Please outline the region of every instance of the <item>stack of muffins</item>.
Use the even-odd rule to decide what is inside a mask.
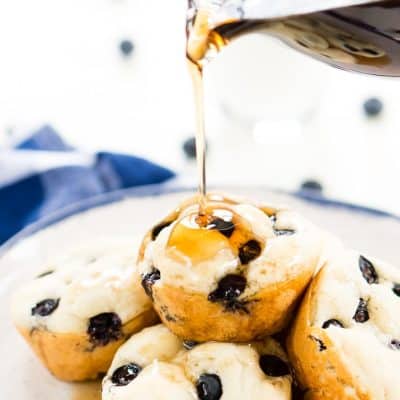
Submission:
[[[209,195],[207,218],[199,221],[197,199],[189,199],[150,231],[143,240],[137,257],[130,243],[99,243],[61,259],[16,293],[13,303],[13,316],[17,328],[46,366],[57,378],[68,381],[90,380],[103,375],[103,400],[165,399],[212,400],[288,400],[298,398],[335,400],[400,400],[400,382],[395,376],[400,360],[400,269],[345,249],[336,240],[291,210],[259,205],[241,200]]]

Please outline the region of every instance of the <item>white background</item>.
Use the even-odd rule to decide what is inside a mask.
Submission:
[[[186,0],[0,0],[0,144],[6,144],[25,127],[49,123],[71,143],[87,152],[100,149],[129,152],[147,157],[177,170],[185,182],[196,184],[194,165],[183,157],[181,146],[183,139],[193,134],[194,124],[191,85],[184,58]],[[316,178],[323,183],[327,195],[337,198],[400,213],[400,190],[397,182],[400,175],[400,116],[398,109],[400,102],[400,80],[373,78],[337,71],[308,59],[266,37],[252,36],[240,40],[224,51],[208,69],[206,84],[210,149],[208,175],[211,183],[262,184],[294,191],[305,178]],[[367,119],[362,112],[363,100],[375,95],[384,101],[384,113],[377,119]],[[135,53],[130,59],[124,59],[119,52],[119,41],[126,38],[135,42]]]

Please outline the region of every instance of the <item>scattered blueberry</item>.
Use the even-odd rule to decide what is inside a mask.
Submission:
[[[301,185],[301,190],[310,191],[321,193],[323,190],[323,188],[322,184],[315,180],[305,180]]]
[[[100,346],[105,346],[113,341],[118,340],[122,337],[122,323],[118,315],[114,313],[102,313],[90,318],[88,327],[87,332],[90,337],[90,341],[94,344]]]
[[[373,117],[377,116],[382,112],[383,108],[383,104],[381,100],[377,98],[370,98],[365,101],[363,105],[364,111],[368,117]]]
[[[163,221],[154,227],[153,228],[151,234],[152,241],[156,240],[156,239],[162,230],[172,224],[173,221]]]
[[[274,355],[262,355],[259,360],[259,364],[262,371],[268,376],[275,377],[279,377],[289,375],[290,371],[288,366],[286,362],[285,362],[280,358]]]
[[[399,298],[400,296],[400,284],[396,283],[395,283],[392,290],[393,290],[394,294],[398,296]]]
[[[196,139],[194,136],[186,139],[183,143],[183,150],[187,158],[191,159],[195,159],[197,154],[196,149]],[[208,144],[208,143],[206,143],[206,150],[207,152]]]
[[[370,316],[369,318],[368,303],[364,299],[360,298],[358,306],[356,311],[353,317],[354,320],[359,323],[363,323],[369,320]]]
[[[140,366],[134,363],[129,363],[129,364],[122,366],[115,370],[111,378],[112,383],[117,386],[126,386],[136,378],[142,369]]]
[[[242,246],[240,247],[239,252],[239,258],[242,264],[247,264],[258,257],[260,255],[261,251],[261,246],[259,242],[255,240],[250,240]]]
[[[134,45],[132,41],[127,39],[121,41],[119,46],[120,48],[121,53],[125,56],[129,56],[133,53],[134,47]]]
[[[359,267],[365,280],[366,280],[368,284],[377,284],[379,279],[375,269],[372,263],[367,259],[361,255],[359,258]]]
[[[219,400],[222,396],[223,392],[222,385],[220,378],[215,374],[202,374],[199,378],[196,384],[196,388],[198,396],[200,400]]]
[[[57,308],[59,304],[60,300],[61,299],[46,299],[36,304],[31,310],[31,315],[34,316],[39,316],[44,317],[49,315],[53,313]]]
[[[325,321],[322,326],[323,329],[326,329],[330,327],[330,326],[341,327],[339,328],[344,328],[344,326],[339,320],[335,319],[331,319],[326,321]]]
[[[234,231],[235,227],[232,221],[229,220],[227,221],[221,218],[217,217],[216,217],[208,224],[207,228],[210,229],[215,229],[228,238],[230,238]]]
[[[183,144],[183,150],[185,154],[189,159],[193,159],[196,158],[196,141],[195,137],[191,137],[187,139],[186,139]]]
[[[156,281],[160,279],[160,271],[157,269],[153,268],[153,270],[149,273],[144,276],[142,280],[142,285],[147,295],[151,298],[153,297],[152,287],[156,282]]]

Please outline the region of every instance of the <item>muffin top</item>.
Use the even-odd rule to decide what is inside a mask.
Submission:
[[[311,325],[318,328],[322,328],[332,344],[323,343],[319,338],[320,351],[324,351],[328,345],[333,345],[343,363],[363,388],[370,394],[371,398],[393,400],[398,399],[400,391],[400,382],[397,377],[397,367],[400,361],[400,270],[393,266],[365,255],[352,251],[347,251],[339,254],[322,270],[318,278],[317,284],[313,291],[311,317]]]
[[[314,269],[318,261],[322,245],[322,235],[316,227],[295,212],[288,209],[259,205],[236,199],[230,199],[217,195],[209,195],[207,217],[199,217],[197,203],[193,199],[188,201],[154,228],[146,237],[143,243],[139,258],[139,268],[143,277],[156,277],[157,285],[163,284],[185,288],[186,290],[210,294],[224,289],[218,286],[222,279],[233,280],[243,296],[250,296],[269,284],[286,281],[306,268]]]
[[[81,249],[65,253],[43,268],[42,272],[37,275],[35,279],[25,284],[15,293],[12,303],[12,313],[15,324],[19,327],[29,329],[40,328],[59,333],[95,333],[102,326],[106,325],[118,332],[121,326],[133,319],[144,311],[152,307],[141,286],[136,263],[138,240],[122,238],[118,239],[100,241],[83,245]]]
[[[286,400],[290,399],[291,387],[291,378],[285,353],[273,339],[247,344],[213,343],[197,344],[189,342],[182,342],[161,324],[144,330],[134,336],[120,348],[116,355],[108,373],[103,382],[103,400],[115,400],[136,398],[157,399],[172,398],[176,399],[227,400],[259,399]]]

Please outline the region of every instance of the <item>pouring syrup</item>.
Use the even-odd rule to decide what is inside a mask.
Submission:
[[[189,0],[189,10],[187,22],[187,59],[193,83],[196,112],[196,145],[199,185],[199,225],[207,225],[206,154],[206,129],[204,107],[204,93],[203,76],[206,66],[225,46],[244,35],[252,33],[273,35],[293,48],[307,55],[341,69],[374,75],[400,77],[400,0],[372,2],[368,0],[343,0],[341,4],[356,4],[334,9],[326,9],[327,2],[312,3],[316,11],[309,12],[306,8],[302,8],[271,13],[265,19],[268,1],[251,2],[247,0],[216,0],[208,2],[201,0]],[[259,4],[260,10],[248,10],[246,4]],[[299,1],[297,5],[307,5],[311,2]],[[300,12],[302,15],[292,15]],[[232,8],[232,4],[238,5]]]

